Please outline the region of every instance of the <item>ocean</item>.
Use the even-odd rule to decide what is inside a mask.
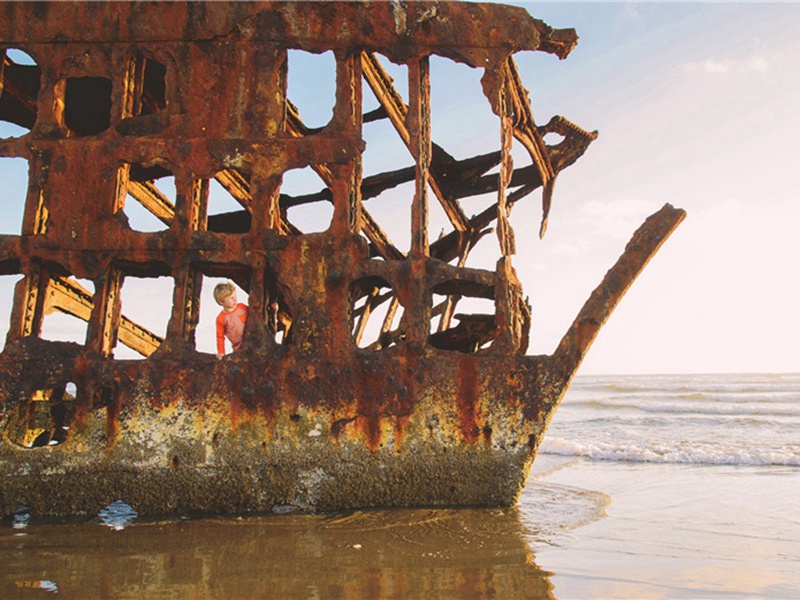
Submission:
[[[517,506],[505,509],[455,509],[369,510],[326,515],[285,514],[141,519],[124,503],[115,503],[91,518],[56,520],[32,517],[23,509],[2,524],[0,537],[0,597],[149,598],[800,598],[800,374],[746,375],[580,376],[575,379],[550,427]]]

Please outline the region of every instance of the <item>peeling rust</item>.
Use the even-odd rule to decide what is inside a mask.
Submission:
[[[543,212],[538,234],[545,235],[557,175],[580,157],[597,136],[558,115],[538,126],[512,55],[520,51],[544,51],[565,59],[578,40],[573,29],[554,30],[522,9],[494,4],[439,2],[17,3],[4,4],[0,24],[0,119],[29,130],[18,138],[0,139],[0,159],[22,157],[29,163],[29,183],[20,235],[0,235],[0,275],[19,275],[0,366],[0,513],[6,516],[22,505],[35,514],[90,514],[120,498],[141,514],[189,511],[222,512],[265,511],[276,505],[319,511],[374,506],[505,506],[515,502],[553,413],[597,332],[645,264],[685,215],[668,205],[648,220],[586,304],[553,356],[526,356],[532,314],[512,264],[517,242],[507,216],[514,204],[543,189]],[[497,119],[497,150],[460,160],[432,140],[430,58],[439,56],[482,70],[481,90]],[[227,277],[249,293],[249,315],[240,351],[221,360],[195,349],[203,277]],[[287,95],[288,51],[334,54],[336,90],[330,123],[311,128]],[[174,284],[165,335],[153,333],[122,312],[126,280],[166,277]],[[363,176],[363,124],[385,122],[399,137],[413,165]],[[380,209],[386,193],[407,183],[414,188],[407,201],[411,237],[407,251],[388,236]],[[42,340],[43,322],[57,312],[86,323],[86,338],[70,342]],[[469,268],[470,253],[490,232],[498,238],[496,270]],[[306,232],[291,211],[304,206],[333,210],[325,231]],[[282,189],[287,171],[308,168],[319,180],[319,190],[293,194]],[[162,229],[134,231],[125,207],[138,202]],[[210,186],[219,184],[237,209],[210,215]],[[438,203],[450,228],[429,240],[430,202]],[[387,70],[388,60],[406,69],[409,97],[402,97]],[[491,193],[494,199],[473,216],[464,211],[461,200]],[[530,157],[530,165],[515,168],[510,154],[516,140]],[[145,359],[119,360],[114,353],[123,344]],[[6,50],[28,52],[36,65],[18,64]],[[373,95],[379,108],[364,112],[362,94]],[[564,136],[555,146],[543,142],[549,132]]]

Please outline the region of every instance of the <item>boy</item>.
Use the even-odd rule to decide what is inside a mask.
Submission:
[[[248,306],[237,302],[236,289],[232,283],[227,282],[216,285],[213,293],[215,301],[223,308],[216,319],[217,359],[221,359],[225,353],[225,337],[231,342],[233,352],[237,352],[241,346],[246,321],[248,314]]]

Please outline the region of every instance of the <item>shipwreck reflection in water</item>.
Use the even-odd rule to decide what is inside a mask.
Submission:
[[[92,523],[72,524],[30,523],[26,536],[14,537],[12,527],[3,527],[0,537],[0,558],[5,566],[0,577],[0,597],[18,597],[30,592],[31,582],[49,581],[66,597],[128,597],[391,598],[437,597],[444,598],[553,598],[549,574],[535,564],[526,538],[532,534],[521,524],[517,509],[470,509],[450,510],[418,509],[414,510],[368,511],[324,516],[291,514],[232,518],[139,522],[116,531]]]

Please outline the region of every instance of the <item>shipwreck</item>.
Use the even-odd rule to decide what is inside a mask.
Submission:
[[[574,29],[553,29],[521,8],[490,3],[365,2],[3,3],[0,7],[0,119],[25,129],[22,135],[0,139],[0,159],[22,158],[29,166],[20,234],[0,235],[0,274],[17,276],[0,372],[0,509],[5,516],[24,505],[33,515],[91,514],[120,498],[140,513],[271,511],[291,507],[312,511],[401,506],[503,506],[515,503],[549,422],[597,332],[646,263],[685,215],[667,204],[643,223],[551,355],[526,356],[532,313],[514,269],[515,239],[508,217],[516,202],[542,198],[543,220],[521,234],[544,235],[556,177],[579,158],[597,136],[560,116],[537,125],[513,56],[520,51],[546,52],[565,59],[578,41]],[[496,118],[497,151],[459,159],[432,140],[430,63],[435,57],[480,71],[480,96]],[[250,314],[241,351],[219,360],[195,346],[203,279],[228,277],[249,293]],[[322,127],[309,127],[287,93],[289,51],[332,54],[336,93],[330,121]],[[174,283],[165,335],[157,335],[125,315],[120,300],[128,280],[167,277]],[[364,126],[377,121],[389,125],[407,151],[410,166],[364,176]],[[405,184],[410,233],[408,248],[394,243],[374,215],[387,192]],[[85,340],[70,342],[42,339],[42,324],[54,311],[86,322]],[[330,224],[322,231],[304,232],[291,220],[292,208],[303,205],[330,207]],[[285,172],[311,168],[321,183],[316,192],[292,194],[281,188]],[[125,204],[139,204],[164,224],[159,232],[136,231],[124,215]],[[495,240],[495,269],[468,267],[469,254],[479,241]],[[208,203],[210,185],[221,185],[237,204],[237,209],[212,215]],[[428,230],[431,208],[444,211],[449,227],[438,236]],[[490,194],[491,201],[471,217],[463,208],[462,199]],[[137,351],[142,360],[114,358],[121,344]],[[399,87],[386,69],[401,65],[408,78]],[[527,161],[512,161],[513,145],[523,148]],[[174,183],[174,199],[161,189],[166,177]],[[30,64],[15,60],[17,50],[33,58]],[[489,309],[469,313],[470,299]],[[368,94],[377,107],[365,109]]]

